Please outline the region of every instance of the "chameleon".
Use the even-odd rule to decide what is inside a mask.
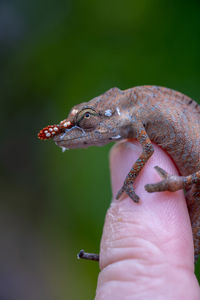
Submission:
[[[139,86],[121,91],[119,88],[112,88],[101,95],[94,98],[88,102],[81,103],[73,107],[67,118],[56,125],[49,125],[41,130],[38,134],[39,139],[45,140],[52,139],[56,144],[64,150],[68,148],[82,148],[90,146],[102,146],[110,142],[133,138],[137,140],[142,146],[142,150],[141,154],[135,162],[126,177],[123,184],[116,197],[118,200],[125,192],[136,204],[140,201],[139,196],[135,193],[133,185],[136,178],[149,159],[153,154],[154,150],[152,142],[158,145],[167,152],[177,166],[180,175],[169,174],[164,170],[158,166],[154,167],[161,177],[161,181],[157,183],[145,185],[145,190],[151,193],[156,192],[169,191],[173,192],[182,189],[185,191],[188,210],[191,222],[194,245],[194,257],[196,262],[200,254],[200,140],[200,105],[189,97],[177,91],[168,88],[156,86]],[[87,258],[82,249],[79,257],[83,258]],[[95,260],[95,255],[91,254],[91,259]]]

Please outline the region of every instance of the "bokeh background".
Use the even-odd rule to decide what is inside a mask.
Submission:
[[[37,139],[37,132],[47,124],[56,123],[66,117],[70,108],[77,103],[88,100],[114,86],[124,89],[142,84],[154,84],[170,87],[183,92],[195,99],[200,99],[200,2],[196,0],[187,1],[177,0],[126,0],[122,1],[110,0],[68,0],[62,1],[48,0],[0,0],[0,94],[1,98],[0,121],[1,140],[0,155],[1,166],[0,197],[0,300],[93,299],[99,270],[97,263],[76,260],[76,254],[81,248],[93,252],[98,252],[105,214],[110,202],[111,196],[108,161],[109,145],[103,148],[93,148],[68,151],[64,153],[52,142],[42,142]]]

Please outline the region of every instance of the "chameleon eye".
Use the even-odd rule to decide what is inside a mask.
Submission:
[[[97,125],[99,121],[99,115],[92,109],[89,108],[82,110],[79,114],[77,118],[77,125],[82,128],[85,129],[94,129]]]
[[[91,115],[89,112],[86,112],[84,116],[84,118],[89,119]]]

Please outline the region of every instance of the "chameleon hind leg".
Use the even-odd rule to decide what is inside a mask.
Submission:
[[[157,166],[155,168],[159,174],[163,179],[163,180],[157,183],[153,184],[146,184],[145,189],[149,192],[172,191],[176,191],[180,189],[189,189],[186,198],[187,198],[187,202],[191,223],[193,235],[194,245],[194,249],[195,263],[200,255],[200,171],[188,176],[178,176],[169,174],[161,168]]]

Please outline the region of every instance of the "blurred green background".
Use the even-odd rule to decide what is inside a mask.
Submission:
[[[90,99],[115,86],[124,89],[143,84],[154,84],[174,88],[198,100],[200,95],[200,2],[196,0],[187,1],[151,0],[120,1],[108,0],[69,0],[61,1],[17,0],[0,0],[0,84],[1,106],[0,114],[1,126],[1,137],[0,158],[1,162],[0,211],[0,232],[1,236],[0,261],[0,299],[12,300],[81,299],[93,299],[99,270],[97,263],[76,260],[76,254],[81,248],[93,252],[98,252],[105,214],[110,202],[111,196],[108,161],[109,145],[103,148],[91,148],[63,152],[52,142],[42,142],[37,139],[37,132],[47,124],[56,123],[66,117],[70,108],[76,104]]]

